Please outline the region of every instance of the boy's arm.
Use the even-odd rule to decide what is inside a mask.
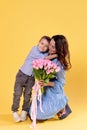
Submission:
[[[46,59],[50,60],[55,58],[59,56],[56,54],[51,54],[53,55],[49,55],[44,58],[45,59]]]

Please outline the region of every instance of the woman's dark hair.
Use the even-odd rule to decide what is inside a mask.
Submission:
[[[46,39],[49,43],[51,39],[49,36],[42,36],[39,41],[43,40],[41,39]]]
[[[63,66],[65,70],[67,70],[71,68],[70,55],[68,44],[68,42],[65,36],[61,35],[55,35],[50,39],[53,39],[55,42],[56,51],[58,52],[56,52],[58,55],[58,59]]]

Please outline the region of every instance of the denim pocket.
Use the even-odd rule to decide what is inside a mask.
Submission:
[[[27,75],[23,73],[20,71],[19,71],[16,76],[17,82],[27,83],[26,82],[28,78]]]

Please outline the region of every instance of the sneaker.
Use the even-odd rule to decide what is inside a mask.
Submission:
[[[20,116],[21,121],[25,121],[27,118],[27,112],[23,110],[22,109],[21,118]]]
[[[20,122],[21,121],[19,116],[18,113],[19,112],[13,112],[13,117],[15,122]]]

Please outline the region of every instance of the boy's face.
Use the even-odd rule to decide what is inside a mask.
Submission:
[[[38,44],[38,49],[39,47],[40,52],[44,52],[48,51],[49,47],[49,42],[45,39],[41,39]]]

